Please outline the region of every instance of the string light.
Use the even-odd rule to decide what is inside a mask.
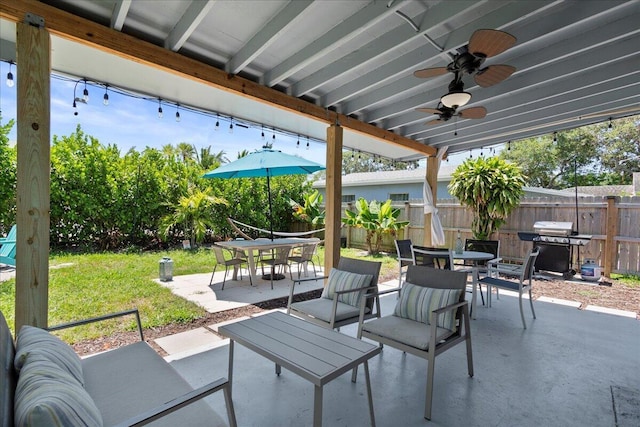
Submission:
[[[272,128],[273,133],[272,136],[272,145],[274,144],[276,139],[275,132],[275,128]]]
[[[300,140],[299,140],[300,138],[299,133],[297,137],[296,148],[299,149],[300,145]]]
[[[265,126],[261,125],[261,138],[263,142],[265,139],[264,127]]]
[[[553,134],[553,141],[554,143],[557,142],[557,132],[554,131]]]
[[[613,127],[612,123],[612,119],[610,116],[609,120],[608,129],[612,129]]]
[[[180,122],[182,111],[180,111],[185,109],[194,113],[209,117],[216,116],[215,127],[215,131],[219,130],[220,124],[220,119],[230,122],[230,133],[234,126],[239,126],[249,128],[261,128],[261,137],[265,130],[265,125],[258,122],[234,120],[234,117],[222,115],[218,112],[205,110],[165,99],[155,96],[149,97],[139,93],[129,91],[107,83],[93,81],[86,78],[74,79],[68,77],[52,74],[51,78],[74,83],[74,96],[72,104],[74,111],[74,115],[79,115],[79,104],[87,104],[89,97],[89,91],[88,87],[91,85],[104,88],[103,97],[103,105],[108,106],[111,100],[110,97],[112,92],[137,99],[155,102],[157,103],[157,112],[158,118],[164,118],[164,104],[176,106],[175,115],[176,122]],[[299,146],[300,139],[306,137],[306,149],[310,151],[310,136],[289,131],[272,126],[272,141],[275,142],[276,136],[276,132],[291,138],[296,137],[296,146]],[[15,83],[15,79],[12,72],[12,68],[10,67],[9,72],[12,76],[6,75]],[[77,96],[79,91],[78,86],[82,87],[82,95]],[[9,62],[12,67],[13,62]]]
[[[472,159],[473,158],[472,151],[471,149],[469,152],[469,159]]]
[[[510,151],[511,149],[511,141],[509,140],[507,144],[507,150]]]
[[[13,61],[10,61],[9,64],[9,72],[7,73],[6,84],[7,86],[11,88],[14,87],[15,82],[14,81],[14,77],[12,71]]]
[[[483,149],[483,148],[481,145],[480,156],[484,156]]]
[[[231,118],[230,121],[229,130],[229,134],[233,134],[233,118]]]
[[[88,80],[84,79],[84,83],[83,98],[85,102],[88,102],[89,100],[89,92],[87,88],[87,81]]]

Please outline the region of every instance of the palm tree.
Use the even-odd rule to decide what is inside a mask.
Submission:
[[[505,223],[505,220],[512,210],[517,207],[524,192],[525,177],[518,166],[497,157],[484,158],[479,156],[477,159],[468,159],[455,170],[448,188],[450,193],[460,201],[463,206],[467,206],[474,211],[474,219],[472,224],[473,239],[486,240]]]
[[[196,155],[196,151],[195,147],[191,144],[184,142],[182,142],[178,144],[176,149],[178,153],[182,158],[183,162],[185,162],[185,163],[190,160],[194,160],[194,159]]]
[[[204,238],[206,231],[214,226],[212,208],[218,204],[228,205],[228,202],[223,198],[218,197],[211,194],[212,190],[208,187],[204,191],[190,186],[186,196],[182,196],[179,200],[172,213],[163,218],[161,233],[165,238],[171,234],[177,227],[182,227],[185,240],[188,239],[192,248]]]

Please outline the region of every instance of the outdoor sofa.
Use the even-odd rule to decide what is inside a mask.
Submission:
[[[222,378],[194,390],[176,371],[143,340],[138,311],[136,309],[52,328],[46,330],[29,326],[22,327],[15,343],[4,317],[0,311],[0,426],[48,426],[86,425],[91,426],[111,425],[126,426],[149,424],[155,426],[227,426],[223,420],[202,398],[222,390],[225,398],[229,425],[236,427],[236,422],[227,379]],[[141,341],[82,359],[78,357],[71,347],[48,332],[124,315],[136,315]]]

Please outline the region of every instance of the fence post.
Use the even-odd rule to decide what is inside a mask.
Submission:
[[[350,225],[347,226],[346,239],[346,247],[349,248],[351,247],[352,231],[352,226]],[[347,210],[348,208],[351,212],[353,210],[352,208],[352,204],[353,203],[349,202],[347,204]]]
[[[618,210],[615,203],[617,198],[616,196],[607,196],[606,231],[604,258],[604,277],[610,277],[617,255],[617,246],[615,240],[617,234],[618,216]]]

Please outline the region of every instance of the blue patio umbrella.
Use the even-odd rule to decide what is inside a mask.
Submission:
[[[273,229],[272,206],[270,184],[270,177],[277,176],[299,174],[307,174],[326,169],[321,165],[303,158],[283,153],[281,151],[263,148],[259,150],[204,174],[204,178],[233,178],[256,177],[267,177],[267,187],[269,208],[270,230],[271,238],[273,241]]]

